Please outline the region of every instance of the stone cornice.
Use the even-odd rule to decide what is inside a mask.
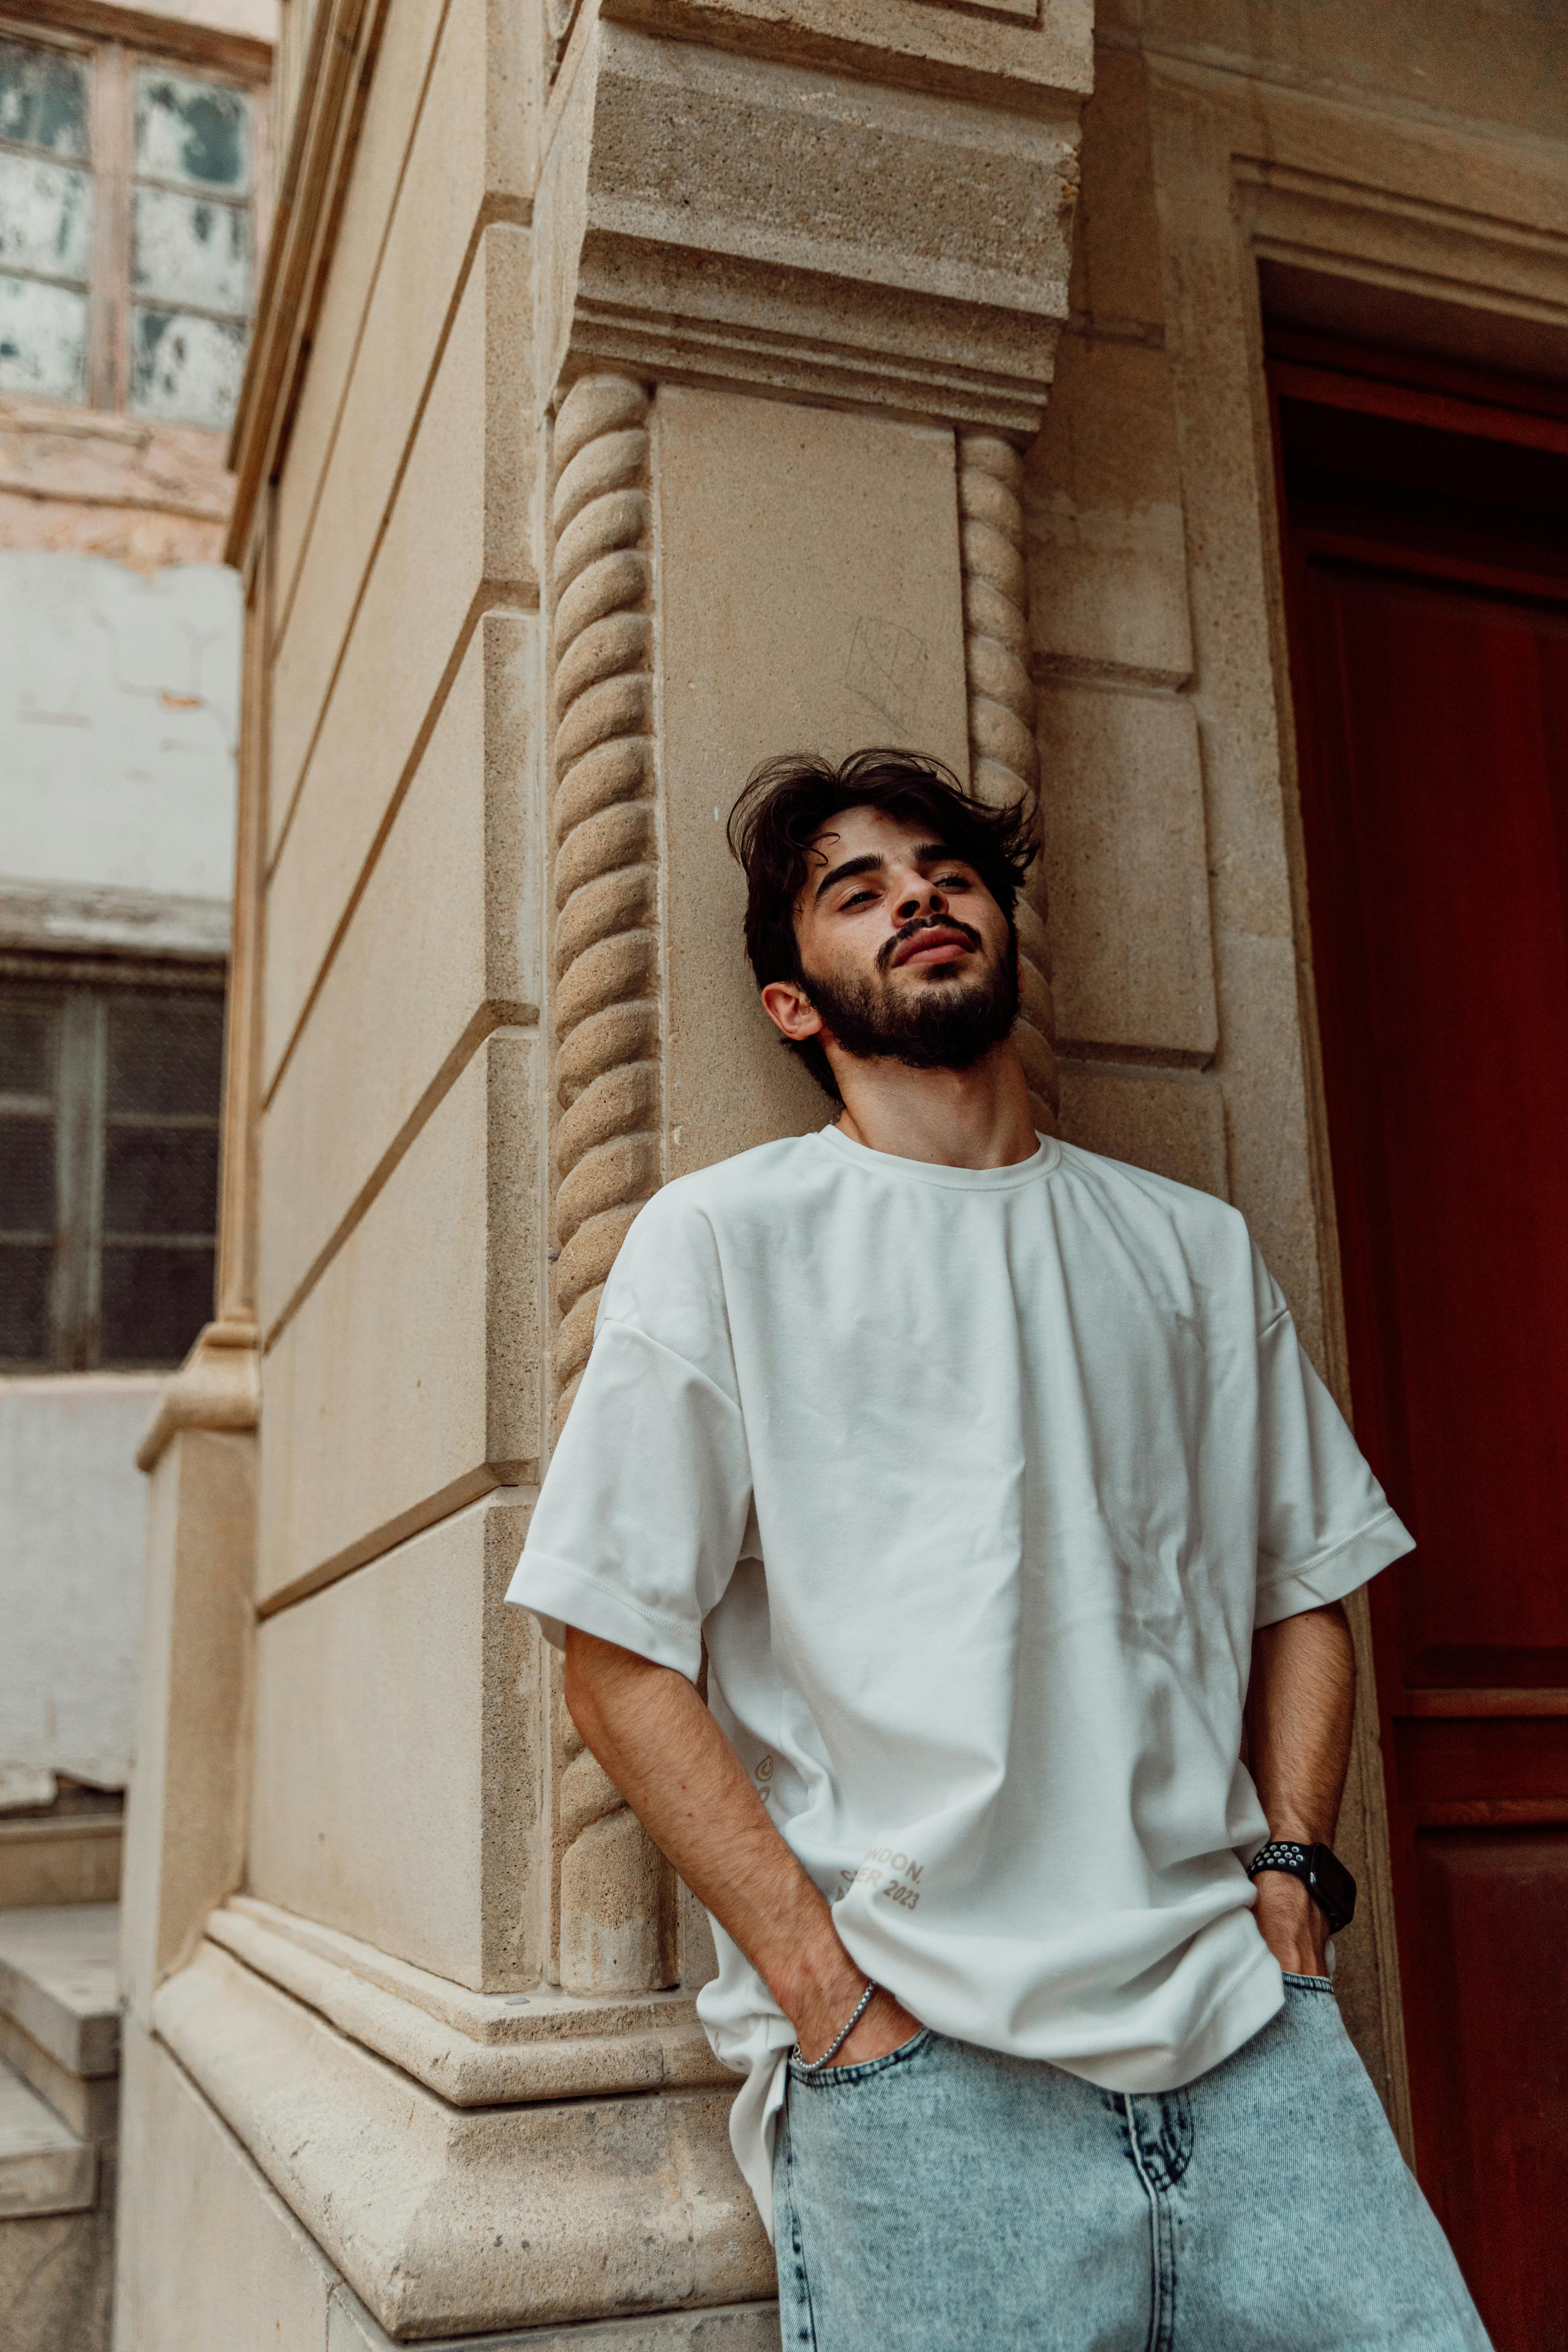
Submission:
[[[569,2097],[683,2087],[733,2087],[733,2077],[714,2059],[689,1996],[677,1992],[584,2000],[546,1986],[528,1995],[474,1993],[347,1936],[242,1895],[208,1917],[206,1935],[250,1969],[329,2020],[339,2031],[460,2107],[511,2105]]]
[[[258,496],[271,471],[293,399],[294,388],[331,257],[376,48],[390,0],[318,0],[286,156],[282,166],[250,348],[227,456],[237,481],[225,560],[242,564]]]
[[[136,1455],[138,1467],[151,1474],[174,1437],[184,1430],[248,1431],[257,1426],[259,1406],[258,1333],[253,1324],[217,1320],[205,1327],[184,1364],[166,1387]]]
[[[603,17],[580,28],[535,206],[542,247],[541,367],[547,398],[575,375],[614,365],[638,378],[715,383],[1032,436],[1043,415],[1066,299],[1078,167],[1077,91],[1058,91],[1058,105],[1021,113],[915,87],[868,86],[783,58],[647,33]]]

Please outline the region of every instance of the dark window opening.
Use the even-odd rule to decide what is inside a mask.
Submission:
[[[161,1368],[179,1363],[214,1308],[224,1003],[220,989],[0,982],[0,1370]]]

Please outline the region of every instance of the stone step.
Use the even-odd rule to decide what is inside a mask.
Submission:
[[[119,1906],[115,1903],[0,1909],[0,2058],[23,2078],[77,2137],[85,2141],[102,2142],[114,2136],[120,2036],[118,1982]]]
[[[0,2061],[0,2221],[89,2210],[95,2205],[99,2151],[78,2137],[13,2068]]]

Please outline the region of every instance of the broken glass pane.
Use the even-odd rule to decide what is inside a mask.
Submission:
[[[88,303],[86,295],[66,288],[0,274],[0,393],[77,402],[85,399],[87,384]]]
[[[249,191],[249,101],[240,91],[165,71],[147,69],[136,75],[135,174],[185,185],[244,194]]]
[[[221,430],[232,420],[243,371],[247,335],[245,327],[191,315],[138,308],[132,314],[132,413],[160,421],[187,423]]]
[[[86,284],[91,271],[92,179],[88,173],[32,157],[0,152],[0,263]]]
[[[0,40],[0,139],[41,148],[59,157],[86,158],[89,152],[88,61],[63,51]]]
[[[159,187],[140,187],[133,195],[132,289],[169,301],[222,311],[248,313],[251,298],[251,224],[248,207],[216,203]]]

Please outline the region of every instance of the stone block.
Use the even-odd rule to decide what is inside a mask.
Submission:
[[[481,619],[340,946],[264,1116],[261,1142],[260,1316],[269,1330],[336,1233],[492,1026],[536,1021],[542,994],[535,702],[538,623],[531,615],[494,612]],[[290,1182],[284,1171],[311,1170],[310,1184]]]
[[[1094,92],[1083,110],[1080,189],[1077,210],[1070,301],[1073,314],[1099,325],[1156,327],[1164,317],[1162,238],[1157,210],[1145,60],[1138,51],[1104,45],[1097,49]]]
[[[339,2277],[164,2047],[132,2023],[126,2047],[128,2133],[123,2153],[114,2329],[116,2352],[326,2352],[329,2304]]]
[[[268,1086],[439,710],[479,612],[486,603],[528,601],[535,593],[525,577],[532,464],[525,387],[530,376],[528,236],[504,222],[485,231],[346,643],[276,864],[268,894],[264,1063]],[[275,807],[306,756],[302,737],[291,756],[279,745],[274,755]],[[297,709],[298,688],[279,668],[271,682],[277,720]]]
[[[1198,1074],[1142,1071],[1130,1067],[1067,1062],[1061,1066],[1060,1133],[1067,1140],[1116,1160],[1143,1168],[1226,1200],[1229,1196],[1224,1098],[1218,1081]]]
[[[275,496],[275,586],[280,604],[293,593],[301,551],[308,542],[321,497],[322,474],[339,442],[347,392],[369,305],[385,265],[389,226],[426,97],[434,45],[443,25],[439,12],[406,8],[387,12],[360,127],[355,163],[337,228],[326,289],[313,327],[310,366],[305,374]]]
[[[725,842],[725,819],[746,774],[763,757],[797,748],[838,757],[879,741],[919,745],[968,773],[968,729],[953,440],[947,432],[731,394],[661,386],[656,408],[668,892],[670,1173],[677,1174],[784,1133],[809,1131],[828,1118],[827,1099],[780,1045],[759,1003],[741,940],[745,886]]]
[[[458,0],[441,17],[438,43],[357,338],[340,405],[331,376],[313,361],[306,377],[313,396],[335,408],[329,438],[289,451],[283,470],[290,509],[300,493],[311,499],[308,535],[293,587],[284,573],[276,619],[270,824],[281,826],[350,631],[365,577],[388,513],[454,310],[467,297],[464,274],[486,197],[516,203],[523,196],[527,110],[515,103],[489,104],[490,78],[521,74],[523,13],[497,0]],[[504,576],[521,578],[526,569],[531,470],[520,443],[510,490],[514,529]],[[510,383],[520,422],[527,411],[525,360]],[[374,201],[385,201],[385,163],[362,191]],[[353,286],[343,281],[344,307],[353,309]]]
[[[527,1503],[507,1488],[421,1534],[366,1568],[264,1622],[258,1635],[253,1816],[248,1885],[257,1895],[479,1990],[527,1987],[542,1974],[543,1900],[534,1879],[543,1765],[533,1740],[539,1633],[532,1617],[502,1602],[526,1530]]]
[[[1164,352],[1128,342],[1101,342],[1070,332],[1062,337],[1047,422],[1027,460],[1026,499],[1033,638],[1039,656],[1057,666],[1118,669],[1155,684],[1181,685],[1193,669],[1179,460]]]
[[[1041,693],[1039,712],[1045,876],[1049,892],[1058,1051],[1070,1055],[1076,1043],[1134,1048],[1133,1059],[1154,1054],[1195,1063],[1214,1054],[1217,1038],[1201,761],[1194,711],[1177,696],[1060,684]]]
[[[0,1908],[113,1902],[120,1892],[122,1822],[117,1814],[89,1814],[0,1822]]]
[[[259,1593],[264,1601],[300,1593],[373,1557],[501,1483],[517,1483],[540,1454],[539,1244],[534,1042],[528,1031],[495,1032],[464,1068],[278,1338],[264,1361],[259,1528]]]
[[[135,1765],[127,1813],[125,1887],[121,1912],[121,1980],[131,2011],[146,2017],[158,1978],[190,1948],[207,1912],[238,1884],[243,1867],[247,1767],[248,1678],[255,1583],[256,1441],[249,1431],[184,1428],[164,1447],[151,1476]]]
[[[390,2336],[401,2340],[562,2325],[575,2320],[721,2306],[769,2295],[774,2284],[771,2250],[727,2145],[728,2091],[694,2091],[458,2112],[210,1945],[161,1990],[156,2007],[158,2034]]]

